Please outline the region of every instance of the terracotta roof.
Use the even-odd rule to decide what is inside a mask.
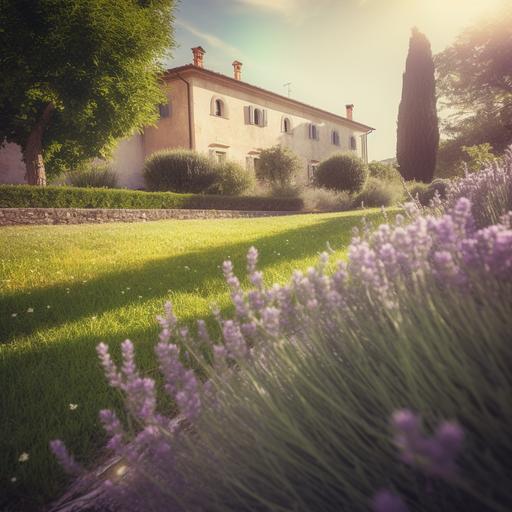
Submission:
[[[375,129],[369,126],[349,119],[339,115],[290,98],[262,88],[242,81],[237,80],[229,76],[204,68],[199,67],[192,64],[188,64],[182,66],[169,69],[164,72],[164,79],[169,78],[182,72],[187,72],[191,71],[200,74],[225,80],[237,85],[262,93],[272,96],[280,100],[295,106],[304,107],[315,111],[322,115],[328,115],[365,131],[374,131]]]

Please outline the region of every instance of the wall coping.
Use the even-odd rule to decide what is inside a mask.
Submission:
[[[248,218],[293,215],[312,213],[305,211],[255,211],[233,210],[195,209],[147,209],[97,208],[0,208],[0,226],[29,225],[81,224],[124,222],[141,222],[171,219],[180,220],[229,218]]]

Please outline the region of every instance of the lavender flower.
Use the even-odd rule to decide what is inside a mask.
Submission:
[[[421,422],[419,417],[408,410],[399,410],[392,415],[392,424],[395,431],[394,441],[400,452],[402,461],[419,469],[429,475],[444,478],[449,478],[455,475],[456,469],[455,459],[461,448],[464,435],[462,430],[456,423],[444,422],[438,428],[433,437],[426,437],[421,431]]]
[[[61,440],[54,440],[50,442],[50,448],[59,463],[66,472],[71,475],[76,475],[80,474],[83,470],[82,468],[69,453],[66,448],[64,444]]]
[[[381,490],[375,495],[373,499],[372,506],[374,512],[408,512],[408,508],[403,501],[398,495],[394,494],[387,490]]]

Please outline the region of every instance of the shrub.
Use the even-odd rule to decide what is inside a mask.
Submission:
[[[149,192],[114,189],[95,189],[64,187],[36,187],[25,185],[0,185],[0,208],[136,208],[147,209],[160,208],[168,209],[173,208],[235,210],[286,211],[297,211],[303,209],[303,201],[299,198],[278,198],[249,196],[235,197],[208,195],[178,194],[170,192]]]
[[[308,210],[341,211],[351,210],[352,202],[351,198],[347,192],[338,192],[322,188],[307,187],[302,192],[301,196],[304,202],[304,207]]]
[[[452,208],[461,197],[466,197],[471,200],[473,207],[473,216],[477,226],[482,227],[498,222],[502,215],[512,210],[512,145],[499,163],[495,162],[484,168],[479,172],[467,173],[464,178],[454,179],[448,187],[446,204],[447,208]]]
[[[427,206],[429,202],[429,194],[430,196],[429,184],[421,182],[417,182],[413,180],[405,182],[405,186],[407,190],[405,194],[407,200],[412,197],[416,202],[417,200],[421,206]]]
[[[70,185],[75,187],[96,188],[116,188],[118,180],[117,173],[107,164],[94,164],[84,167],[68,174],[65,181]]]
[[[256,178],[271,186],[283,189],[293,183],[302,166],[301,161],[290,149],[276,145],[277,146],[262,150],[259,156],[258,164],[256,167]]]
[[[368,176],[368,169],[361,159],[354,155],[349,153],[341,153],[333,155],[319,164],[315,177],[315,183],[317,186],[339,191],[346,191],[350,193],[356,193],[362,190]]]
[[[397,169],[393,166],[388,164],[384,164],[379,162],[372,162],[368,164],[369,176],[378,179],[382,181],[392,181],[401,182],[401,176]]]
[[[440,218],[422,216],[408,206],[409,224],[399,215],[396,226],[382,225],[370,237],[356,236],[348,250],[348,263],[340,262],[330,274],[327,254],[322,254],[316,268],[295,273],[288,284],[265,287],[262,273],[256,270],[257,250],[248,252],[247,265],[252,289],[244,292],[229,260],[222,266],[234,305],[232,318],[218,318],[221,335],[210,338],[203,322],[198,324],[198,339],[177,322],[169,303],[159,321],[162,331],[155,350],[163,380],[163,387],[176,403],[181,415],[174,422],[158,413],[155,382],[135,371],[133,343],[122,343],[123,366],[119,371],[103,343],[97,349],[109,383],[123,394],[131,425],[142,425],[133,439],[113,411],[102,411],[100,417],[110,439],[109,447],[125,462],[130,475],[104,488],[119,510],[193,510],[226,511],[295,510],[368,512],[374,491],[382,486],[400,491],[417,512],[507,510],[510,503],[511,439],[510,395],[512,388],[511,358],[512,240],[510,223],[474,232],[468,199],[459,199],[452,211]],[[390,414],[405,405],[422,413],[428,426],[437,425],[440,418],[457,419],[467,435],[464,456],[451,465],[460,444],[460,429],[429,437],[419,431],[417,417],[393,416],[401,459],[413,468],[396,463],[397,448],[388,438]],[[77,465],[58,442],[53,449],[73,472]],[[450,485],[439,481],[439,469],[450,470]],[[184,360],[201,369],[202,380],[184,366]],[[428,470],[428,480],[413,470],[417,464]]]
[[[386,207],[395,204],[400,198],[402,194],[402,184],[386,182],[376,178],[370,177],[367,181],[363,190],[354,197],[353,201],[353,205],[355,208],[363,206],[364,207]]]
[[[254,180],[253,175],[239,164],[232,161],[226,161],[216,165],[214,170],[215,178],[214,183],[206,190],[210,194],[215,194],[233,196],[240,195],[254,188]]]
[[[294,184],[280,185],[276,184],[272,186],[268,192],[271,197],[280,197],[297,198],[301,196],[302,191],[304,187],[298,184]]]
[[[216,163],[211,159],[206,156],[190,150],[180,149],[157,151],[147,158],[144,167],[143,173],[148,190],[155,191],[167,191],[183,193],[202,193],[208,190],[214,184],[216,177]]]

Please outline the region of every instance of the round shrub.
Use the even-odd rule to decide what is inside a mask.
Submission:
[[[414,200],[418,200],[421,205],[426,206],[430,201],[429,197],[430,193],[429,188],[429,184],[416,181],[412,180],[407,182],[407,189],[408,193],[406,199],[406,200],[410,200],[409,194]]]
[[[362,190],[367,179],[368,175],[368,168],[361,159],[354,155],[347,153],[338,153],[321,162],[315,176],[315,185],[326,188],[331,190],[344,191],[351,193],[356,193]]]
[[[231,196],[241,195],[254,187],[255,181],[253,175],[239,164],[232,161],[228,161],[217,164],[214,169],[215,175],[215,182],[206,190],[210,194],[215,194]]]
[[[146,160],[143,173],[147,188],[152,191],[168,191],[186,193],[202,193],[208,190],[214,184],[216,176],[216,163],[211,159],[206,156],[190,150],[180,149],[167,150],[160,151],[153,154]]]
[[[436,178],[430,183],[429,188],[432,192],[432,199],[437,191],[441,199],[445,199],[446,195],[450,181],[449,179],[440,178]]]
[[[277,145],[270,148],[265,149],[260,152],[258,164],[256,168],[256,176],[260,181],[270,184],[271,187],[284,188],[294,183],[295,178],[300,171],[302,165],[299,157],[288,148]]]
[[[354,197],[353,204],[354,207],[372,207],[391,206],[399,200],[401,193],[400,189],[390,183],[385,182],[375,178],[369,177],[364,188],[361,192]]]

